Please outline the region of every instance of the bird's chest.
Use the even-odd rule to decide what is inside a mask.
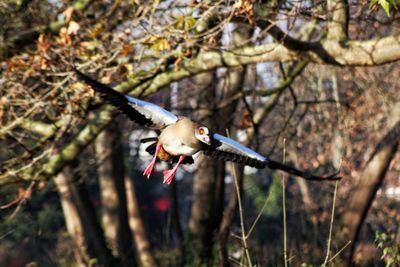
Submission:
[[[162,146],[165,151],[170,154],[174,156],[182,155],[191,156],[200,150],[196,146],[192,146],[187,144],[189,142],[185,142],[185,136],[181,136],[185,134],[183,132],[178,130],[171,127],[172,128],[167,128],[162,132],[161,133],[159,137],[159,142]]]
[[[198,152],[198,149],[193,148],[178,142],[168,142],[170,143],[166,143],[162,144],[162,146],[165,151],[173,156],[183,155],[190,156],[191,156],[197,152]]]

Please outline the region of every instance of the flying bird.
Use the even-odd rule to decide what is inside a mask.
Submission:
[[[152,142],[145,150],[153,156],[150,163],[146,168],[143,175],[149,178],[153,171],[157,158],[163,161],[171,161],[176,164],[172,169],[163,171],[164,183],[170,184],[174,177],[180,164],[191,164],[194,162],[192,156],[201,151],[206,155],[218,160],[229,161],[261,169],[267,167],[271,169],[278,169],[297,176],[310,180],[337,180],[341,178],[335,174],[323,177],[313,175],[307,172],[299,170],[286,164],[275,161],[263,156],[249,148],[229,138],[217,133],[213,133],[209,128],[186,117],[177,116],[157,105],[123,94],[104,84],[99,82],[84,74],[75,68],[73,68],[79,78],[98,92],[103,100],[116,107],[131,120],[142,126],[159,130],[160,132],[159,136],[150,138],[142,139],[141,142]]]

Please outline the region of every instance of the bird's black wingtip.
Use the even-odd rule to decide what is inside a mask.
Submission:
[[[308,178],[304,177],[305,178],[308,180],[323,181],[338,181],[342,179],[342,176],[338,176],[339,172],[336,172],[332,174],[327,176],[312,176]]]
[[[79,78],[86,78],[86,75],[79,70],[78,69],[75,65],[76,64],[71,64],[71,69],[77,74]]]
[[[153,142],[158,140],[158,137],[147,137],[149,138],[144,138],[140,139],[140,143],[144,143]]]
[[[339,172],[337,172],[333,174],[327,177],[325,177],[329,180],[338,181],[336,180],[341,180],[342,178],[342,176],[338,176],[339,174]]]
[[[73,65],[71,65],[71,67],[77,76],[77,78],[83,81],[87,84],[91,86],[93,90],[94,90],[101,93],[111,95],[118,95],[118,97],[121,97],[119,92],[118,92],[106,85],[96,80],[85,74],[79,70]]]

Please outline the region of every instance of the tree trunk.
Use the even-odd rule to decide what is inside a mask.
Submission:
[[[111,252],[107,247],[104,238],[102,230],[96,218],[95,208],[89,199],[89,195],[83,182],[75,177],[78,177],[71,166],[66,166],[62,172],[56,177],[56,184],[58,188],[61,200],[67,228],[77,247],[75,249],[75,254],[79,263],[87,266],[96,263],[101,266],[119,266],[117,260],[113,257]]]
[[[171,209],[170,214],[171,218],[171,222],[175,235],[176,235],[178,251],[177,256],[180,260],[179,262],[179,266],[185,266],[185,253],[186,249],[184,245],[184,235],[180,219],[181,218],[179,210],[178,195],[177,184],[178,183],[174,182],[170,185],[171,187],[171,191],[170,195],[171,203]]]
[[[362,174],[358,184],[347,206],[346,211],[343,215],[343,236],[348,240],[352,241],[350,252],[347,261],[347,266],[352,265],[352,259],[356,246],[361,228],[378,190],[382,183],[389,168],[390,164],[398,149],[400,140],[400,121],[398,121],[396,125],[389,131],[377,146]]]
[[[214,240],[217,238],[223,210],[225,186],[224,182],[225,174],[225,163],[221,162],[216,162],[205,157],[198,159],[199,165],[198,170],[195,176],[193,193],[194,195],[190,219],[189,220],[189,236],[191,240],[194,263],[197,266],[202,264],[209,265],[212,254]],[[206,113],[212,115],[206,122],[208,127],[224,134],[226,129],[233,123],[235,113],[238,101],[233,101],[228,105],[220,110],[216,110],[212,109],[218,105],[218,98],[228,99],[240,91],[244,82],[245,68],[226,70],[225,76],[219,79],[215,90],[210,90],[203,100],[203,103],[207,103],[210,108]],[[232,46],[238,46],[251,37],[252,28],[240,25],[236,25],[236,29],[232,33]],[[204,83],[209,82],[214,83],[215,75],[210,79],[210,74],[203,74],[197,77],[199,81]],[[203,77],[209,75],[208,80]]]
[[[71,192],[69,188],[69,181],[72,180],[68,175],[70,167],[66,167],[64,171],[59,173],[54,180],[58,190],[67,230],[72,240],[74,245],[73,250],[76,260],[79,265],[83,267],[89,264],[90,260],[90,257],[87,252],[87,246],[85,242],[83,227],[82,223],[79,217],[79,214],[73,199]]]
[[[135,241],[136,248],[139,262],[142,267],[156,267],[157,265],[152,254],[150,250],[150,243],[147,237],[143,221],[140,215],[139,208],[136,195],[134,183],[132,179],[128,177],[125,177],[125,182],[126,192],[128,207],[129,221],[130,227],[133,233],[133,237]]]
[[[220,266],[226,267],[230,266],[228,254],[228,249],[227,245],[228,243],[231,226],[235,218],[238,205],[238,195],[234,192],[236,192],[235,185],[236,184],[232,183],[232,188],[231,193],[228,204],[224,210],[223,216],[219,230],[219,256]],[[244,168],[243,166],[235,165],[237,177],[236,178],[238,179],[239,191],[242,192],[243,186],[243,172]]]
[[[221,200],[217,199],[222,195],[223,197],[223,186],[222,186],[224,175],[224,165],[219,162],[211,161],[202,156],[199,160],[199,168],[195,176],[195,179],[193,193],[193,202],[188,227],[190,243],[190,250],[186,256],[193,257],[186,262],[194,261],[194,266],[209,265],[211,259],[215,233],[220,221],[222,211],[221,206]]]
[[[114,254],[120,258],[123,266],[136,266],[135,254],[132,237],[129,225],[125,190],[124,179],[125,173],[122,144],[121,139],[121,134],[118,123],[113,123],[103,131],[97,138],[95,143],[96,155],[98,162],[98,169],[100,188],[100,192],[102,204],[102,220],[106,239]]]

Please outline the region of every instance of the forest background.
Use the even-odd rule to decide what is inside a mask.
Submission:
[[[398,152],[400,139],[400,19],[395,0],[365,0],[175,1],[5,0],[0,3],[0,266],[338,266],[395,266],[400,263],[400,180],[400,157]],[[212,160],[200,154],[194,165],[180,170],[174,183],[169,186],[162,183],[161,172],[166,166],[157,167],[158,173],[148,180],[141,175],[150,158],[138,140],[157,134],[139,127],[102,102],[89,87],[79,82],[71,70],[73,64],[92,77],[124,93],[150,101],[179,114],[194,118],[222,134],[229,132],[230,136],[266,156],[321,174],[339,171],[343,179],[338,182],[311,182],[270,170],[259,170]]]

